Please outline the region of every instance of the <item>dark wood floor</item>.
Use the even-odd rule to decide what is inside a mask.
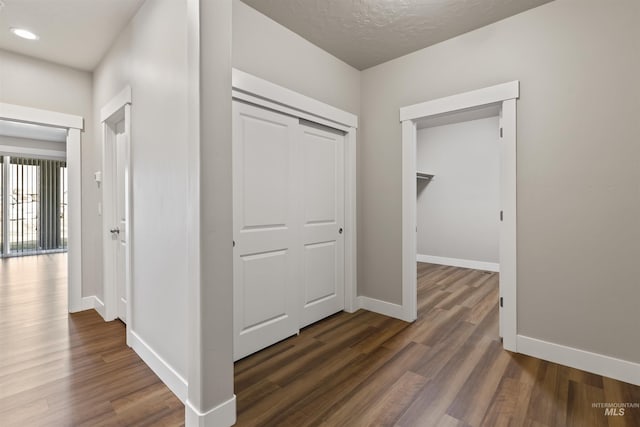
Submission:
[[[0,260],[0,426],[107,426],[182,425],[184,421],[184,406],[132,350],[126,346],[124,325],[118,321],[105,323],[94,310],[70,315],[66,313],[66,254],[53,254]]]
[[[580,426],[640,426],[640,409],[628,410],[623,417],[604,417],[604,410],[591,408],[592,402],[640,402],[640,387],[504,351],[497,337],[497,274],[420,263],[419,268],[419,318],[413,325],[368,312],[342,313],[304,329],[301,334],[238,362],[235,373],[238,402],[238,425],[243,426],[499,426]],[[123,325],[117,321],[106,323],[93,310],[68,316],[66,312],[66,255],[54,255],[0,260],[0,426],[183,426],[184,407],[126,344]]]
[[[419,319],[412,325],[380,315],[362,311],[352,314],[342,313],[304,329],[299,336],[284,341],[236,363],[235,383],[238,402],[238,426],[484,426],[573,427],[608,426],[640,426],[640,409],[627,409],[623,417],[604,416],[604,410],[592,408],[592,402],[640,402],[640,388],[628,384],[525,356],[504,351],[498,337],[497,274],[458,268],[418,264]]]

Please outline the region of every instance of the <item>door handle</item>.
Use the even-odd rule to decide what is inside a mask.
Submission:
[[[343,228],[342,227],[340,228],[339,229],[338,231],[340,235],[341,234],[343,233]]]
[[[112,228],[114,229],[110,229],[110,232],[113,234],[119,234],[120,232],[119,228]]]

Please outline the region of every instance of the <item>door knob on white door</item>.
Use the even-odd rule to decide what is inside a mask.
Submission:
[[[113,234],[119,234],[120,232],[119,228],[112,228],[114,229],[110,229],[110,232]]]

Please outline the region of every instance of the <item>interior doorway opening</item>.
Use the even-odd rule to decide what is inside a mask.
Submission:
[[[499,272],[499,224],[500,198],[499,105],[492,105],[470,110],[463,113],[451,113],[440,117],[421,120],[417,122],[417,261],[422,262],[495,272]]]
[[[418,187],[417,181],[421,179],[430,180],[438,173],[418,169],[417,162],[418,129],[427,128],[429,124],[443,125],[455,123],[469,122],[482,116],[491,117],[498,114],[498,121],[499,185],[499,204],[495,214],[498,219],[498,261],[500,273],[499,288],[499,332],[506,350],[516,351],[517,320],[516,277],[516,100],[519,96],[519,82],[512,82],[434,100],[401,108],[400,117],[402,124],[403,162],[402,166],[403,182],[403,252],[402,307],[404,320],[413,321],[417,316],[417,276],[416,261],[418,261],[417,195]]]
[[[46,231],[46,235],[27,239],[27,247],[33,241],[52,240],[46,244],[57,245],[66,244],[68,252],[67,260],[68,294],[67,303],[69,312],[77,312],[83,310],[82,293],[81,186],[81,132],[84,128],[84,119],[79,116],[5,103],[0,103],[0,121],[7,123],[14,133],[19,131],[20,135],[10,134],[9,137],[23,137],[27,135],[36,135],[34,139],[39,140],[54,136],[59,139],[59,143],[65,145],[64,149],[38,146],[32,141],[17,149],[13,144],[3,144],[0,149],[4,153],[3,180],[9,180],[9,174],[12,169],[11,156],[49,158],[66,156],[66,164],[58,163],[50,170],[48,196],[45,209],[51,209],[51,215],[47,215],[49,224],[39,224],[39,234]],[[42,181],[37,178],[43,174],[42,163],[36,167],[37,161],[32,159],[14,163],[16,174],[20,168],[20,191],[16,192],[21,200],[20,215],[16,214],[16,221],[21,216],[23,227],[27,218],[34,220],[33,213],[35,203],[42,204],[43,200],[33,200],[38,198],[37,192],[33,194],[23,194],[33,188],[42,187]],[[5,220],[2,233],[8,240],[8,247],[2,249],[11,252],[11,228]],[[8,214],[10,209],[9,195],[4,191],[2,205],[3,212]],[[66,236],[57,231],[67,225]],[[64,187],[63,179],[66,181],[66,194],[58,192]],[[40,181],[38,184],[29,185],[30,178]],[[55,187],[49,184],[54,181],[59,182]],[[59,218],[61,208],[64,218]],[[25,241],[20,244],[24,250]],[[60,208],[59,201],[65,204]],[[40,205],[36,211],[42,211]],[[20,233],[16,228],[16,237]]]
[[[60,157],[39,156],[34,154],[21,153],[17,155],[8,155],[4,150],[0,150],[0,257],[26,256],[57,252],[66,252],[68,245],[68,179],[66,163],[66,152],[62,152]],[[20,152],[20,138],[13,138],[16,152]],[[0,133],[0,139],[4,143],[5,136]]]
[[[101,117],[103,138],[102,143],[102,172],[97,174],[96,179],[102,187],[103,262],[104,298],[104,319],[108,321],[119,319],[127,325],[127,342],[130,342],[131,317],[131,249],[132,245],[131,232],[132,228],[131,213],[130,133],[131,125],[131,87],[126,87],[101,109]]]

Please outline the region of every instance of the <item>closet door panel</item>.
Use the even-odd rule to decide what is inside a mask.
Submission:
[[[337,246],[335,241],[331,241],[305,245],[305,274],[304,281],[306,288],[305,304],[308,305],[318,303],[325,299],[333,297],[338,294],[338,283],[336,275]]]
[[[336,193],[338,181],[337,170],[339,142],[334,139],[332,134],[330,136],[320,135],[317,129],[303,127],[304,179],[304,185],[305,203],[304,207],[305,219],[305,225],[316,224],[335,224],[338,220]]]
[[[242,264],[240,286],[239,290],[243,298],[244,315],[243,324],[245,330],[261,324],[266,320],[278,319],[287,315],[286,296],[285,284],[287,283],[287,274],[288,254],[286,250],[279,250],[270,252],[241,256]]]
[[[241,116],[243,137],[239,142],[243,160],[241,167],[243,172],[243,182],[240,195],[242,201],[239,206],[242,210],[242,224],[243,230],[254,229],[263,229],[286,226],[289,218],[289,207],[290,187],[289,182],[291,178],[290,161],[291,141],[289,136],[290,128],[286,122],[277,122],[260,117],[254,117],[247,114]]]
[[[288,116],[234,101],[233,108],[233,141],[234,283],[234,360],[239,359],[298,332],[299,316],[298,286],[300,257],[298,248],[300,215],[297,200],[297,156],[296,135],[298,120]]]
[[[301,303],[302,307],[300,327],[305,326],[344,309],[344,229],[344,153],[344,137],[341,133],[310,124],[301,123],[299,132],[301,149],[302,181],[302,208],[303,218],[301,234],[303,260],[302,287]]]

